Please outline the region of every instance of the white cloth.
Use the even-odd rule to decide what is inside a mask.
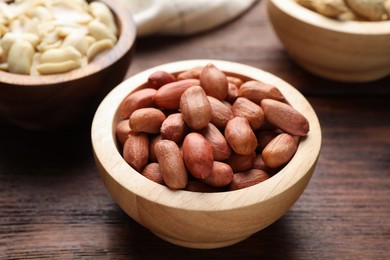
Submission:
[[[133,15],[133,18],[137,26],[137,35],[140,37],[155,34],[182,35],[189,35],[212,29],[238,16],[252,6],[257,0],[197,0],[193,1],[187,0],[122,0],[126,6]]]

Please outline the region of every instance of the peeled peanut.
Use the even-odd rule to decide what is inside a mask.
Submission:
[[[212,111],[210,103],[203,88],[199,86],[193,86],[185,90],[180,99],[180,110],[182,114],[182,117],[185,123],[191,128],[195,130],[199,130],[207,126],[211,119],[212,115]]]
[[[74,61],[80,60],[82,56],[80,52],[75,48],[72,46],[68,46],[66,47],[55,49],[50,49],[43,52],[39,57],[40,63],[49,63],[64,62],[70,60],[76,60]]]
[[[176,80],[174,76],[171,74],[164,71],[157,71],[153,73],[148,77],[148,86],[153,88],[157,89],[164,85],[175,81]]]
[[[382,0],[344,0],[347,4],[352,10],[354,12],[361,16],[362,16],[372,21],[378,21],[385,20],[389,18],[386,12],[384,5],[384,1]]]
[[[261,107],[262,107],[267,121],[275,126],[292,135],[304,136],[308,133],[309,129],[309,123],[307,119],[299,112],[289,105],[285,103],[270,99],[265,99],[261,101]]]
[[[36,66],[36,70],[42,75],[54,74],[59,73],[69,72],[70,71],[81,67],[81,61],[69,60],[65,61],[52,63],[42,63]]]
[[[200,84],[205,91],[208,96],[211,96],[216,98],[220,100],[224,100],[227,96],[228,92],[228,82],[225,74],[221,71],[214,65],[210,63],[211,64],[206,64],[203,68],[199,77],[200,83]]]
[[[147,164],[142,171],[141,174],[147,178],[155,182],[160,184],[164,184],[164,181],[160,170],[160,166],[159,163],[153,162],[148,164]]]
[[[229,186],[229,190],[236,190],[246,188],[262,182],[270,178],[270,175],[266,172],[262,170],[258,169],[251,169],[251,170],[244,172],[234,173],[232,181]]]
[[[86,56],[87,56],[88,61],[92,61],[97,55],[103,53],[103,52],[112,48],[113,48],[114,44],[115,40],[114,42],[112,39],[102,39],[92,43],[87,50]]]
[[[262,154],[262,158],[266,166],[272,168],[276,168],[281,166],[288,162],[292,158],[295,153],[297,149],[297,144],[293,136],[286,133],[282,133],[277,136],[263,149]]]
[[[163,122],[166,118],[165,114],[160,110],[159,109],[148,107],[150,108],[141,108],[134,111],[131,115],[129,119],[129,124],[132,131],[149,133],[151,134],[155,134],[160,132],[160,128]]]
[[[185,90],[192,86],[199,86],[200,82],[196,79],[183,79],[185,80],[181,80],[169,83],[164,85],[158,89],[154,97],[154,101],[157,106],[163,108],[172,110],[177,109],[180,107],[180,99]]]
[[[187,186],[188,178],[187,172],[180,149],[176,143],[170,140],[161,140],[156,143],[155,147],[155,151],[160,168],[161,175],[165,183],[169,188],[176,189],[183,189]]]
[[[91,13],[95,17],[101,22],[107,26],[114,35],[117,34],[117,28],[115,22],[114,17],[109,8],[103,3],[96,1],[94,1],[89,4]]]
[[[124,144],[123,150],[123,154],[124,160],[136,170],[140,173],[148,162],[149,152],[149,141],[148,136],[144,133],[138,133],[130,132],[127,139]]]
[[[239,117],[235,117],[229,121],[226,126],[224,133],[226,139],[228,143],[233,150],[235,152],[239,154],[245,155],[249,155],[253,153],[256,149],[257,145],[257,140],[255,135],[249,124],[249,121],[245,118]]]
[[[282,93],[274,86],[258,81],[251,80],[244,83],[240,86],[238,96],[247,98],[248,99],[259,105],[262,99],[267,99],[284,100],[284,97]]]
[[[183,142],[182,147],[182,152],[184,161],[186,166],[188,170],[194,177],[199,179],[203,179],[210,175],[212,171],[214,158],[213,155],[213,151],[211,145],[207,141],[202,135],[198,133],[192,132],[186,136]]]
[[[97,40],[109,39],[113,41],[114,42],[116,42],[117,38],[115,34],[109,29],[107,25],[98,20],[92,20],[88,25],[88,31],[90,35],[91,35]]]
[[[229,120],[233,119],[234,116],[232,111],[230,107],[216,98],[209,96],[207,96],[211,106],[211,114],[212,114],[210,122],[219,128],[224,128],[228,122]]]
[[[140,108],[150,107],[154,107],[154,100],[153,100],[155,93],[156,95],[156,90],[152,88],[146,88],[134,92],[129,95],[125,99],[122,103],[120,109],[121,118],[124,119],[129,118],[132,113],[136,110]]]
[[[170,114],[163,122],[160,130],[162,138],[165,139],[171,140],[177,143],[180,143],[188,132],[189,131],[188,127],[185,123],[184,121],[181,113],[173,113],[175,114]]]
[[[261,107],[253,102],[246,98],[240,97],[238,97],[235,101],[232,106],[232,111],[234,116],[238,116],[246,118],[248,120],[251,127],[254,130],[259,129],[262,124],[264,120],[264,113]]]
[[[30,42],[29,42],[25,40],[19,40],[15,42],[14,42],[11,47],[9,51],[7,60],[8,64],[8,68],[9,72],[13,73],[22,74],[29,74],[30,72],[33,57],[34,53],[34,49]]]
[[[212,147],[214,160],[221,161],[227,159],[231,154],[231,149],[228,144],[224,136],[217,127],[210,123],[205,127],[200,132],[209,143]]]
[[[233,177],[233,171],[231,167],[227,164],[222,162],[216,161],[214,161],[211,173],[205,178],[202,181],[207,184],[214,187],[223,187],[227,185],[232,181]]]

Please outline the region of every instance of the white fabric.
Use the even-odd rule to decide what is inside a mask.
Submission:
[[[137,26],[138,36],[145,36],[154,34],[187,35],[197,33],[214,28],[236,17],[253,5],[258,0],[198,0],[194,1],[188,0],[122,0],[132,14]]]

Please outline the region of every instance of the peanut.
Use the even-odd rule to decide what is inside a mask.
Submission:
[[[188,70],[182,72],[178,74],[177,79],[177,80],[190,79],[199,79],[200,74],[203,68],[203,66],[199,66],[192,68]]]
[[[148,162],[149,152],[149,141],[148,136],[144,133],[140,133],[130,132],[127,139],[124,144],[123,151],[123,156],[126,162],[136,170],[140,172]]]
[[[232,181],[229,185],[229,190],[236,190],[246,188],[262,182],[266,180],[270,177],[268,173],[262,170],[258,169],[251,169],[251,170],[244,172],[235,173],[233,176],[233,180]]]
[[[226,105],[226,104],[215,98],[210,96],[207,96],[211,106],[211,118],[210,122],[219,128],[224,128],[228,122],[229,120],[233,119],[234,116],[232,111],[231,108]]]
[[[233,171],[231,167],[227,164],[222,162],[216,161],[214,161],[211,173],[205,178],[202,181],[207,184],[214,187],[223,187],[227,185],[232,181],[233,177]]]
[[[141,174],[147,178],[155,182],[160,184],[164,184],[164,181],[160,170],[160,166],[157,162],[154,162],[147,164],[142,171]]]
[[[148,86],[157,89],[164,85],[175,81],[175,77],[171,74],[164,71],[157,71],[153,73],[148,77]]]
[[[209,143],[212,147],[214,160],[222,161],[230,157],[231,153],[231,149],[228,144],[224,136],[217,127],[210,123],[204,128],[200,132]]]
[[[225,74],[212,64],[208,64],[206,65],[205,65],[201,72],[200,77],[199,75],[200,84],[203,88],[208,96],[211,96],[216,98],[220,100],[224,100],[227,96],[228,92],[228,82]]]
[[[155,151],[158,162],[160,166],[160,171],[163,179],[165,183],[169,188],[176,189],[183,189],[187,186],[188,178],[187,171],[179,148],[176,143],[170,140],[161,140],[156,143],[155,147]]]
[[[121,145],[124,145],[125,141],[126,141],[131,130],[129,124],[129,120],[127,119],[128,120],[123,120],[118,123],[115,130],[116,136],[118,140]]]
[[[232,152],[230,157],[226,160],[224,162],[228,164],[233,170],[235,172],[247,171],[248,170],[252,168],[254,164],[256,156],[256,155],[255,151],[248,155],[243,155]]]
[[[282,133],[277,136],[263,149],[262,154],[262,158],[266,166],[272,168],[276,168],[281,166],[288,162],[292,157],[295,153],[297,149],[297,144],[294,138],[290,135],[286,133]]]
[[[184,121],[181,113],[175,113],[170,115],[164,120],[164,121],[161,126],[160,132],[163,139],[166,139],[171,140],[179,144],[180,143],[182,142],[185,136],[189,131],[189,129],[185,123]]]
[[[33,47],[30,42],[23,40],[18,41],[14,42],[10,48],[8,55],[8,59],[7,59],[9,71],[12,73],[23,74],[28,74],[30,73],[30,69],[32,62],[34,51]]]
[[[267,121],[286,132],[292,135],[304,136],[308,133],[309,129],[309,124],[306,118],[299,112],[289,105],[275,100],[269,99],[265,99],[261,101],[261,108],[262,106]]]
[[[185,92],[181,95],[180,102],[180,110],[182,114],[182,117],[185,123],[191,128],[195,130],[199,130],[207,126],[210,121],[212,116],[212,112],[210,103],[203,88],[199,86],[193,86],[184,91]]]
[[[196,79],[183,79],[185,80],[181,80],[169,83],[164,85],[158,89],[154,97],[154,101],[156,105],[162,108],[173,110],[175,109],[179,109],[180,105],[180,99],[185,90],[192,86],[199,86],[200,82]]]
[[[256,104],[260,104],[261,100],[266,99],[284,100],[284,96],[282,94],[276,87],[262,82],[251,80],[242,84],[239,90],[238,96],[240,97],[244,97],[250,100]]]
[[[224,132],[226,140],[233,150],[235,152],[242,155],[248,155],[252,154],[255,150],[257,146],[257,140],[255,135],[249,124],[249,121],[245,118],[239,117],[235,117],[230,120],[227,124]]]
[[[140,132],[155,134],[160,132],[160,128],[162,124],[166,118],[165,114],[160,110],[155,108],[151,108],[150,107],[146,108],[142,108],[138,109],[132,113],[129,119],[129,123],[130,127],[133,131]]]
[[[125,99],[122,103],[120,109],[120,114],[122,119],[124,119],[129,118],[132,113],[136,110],[140,108],[153,107],[154,105],[154,100],[153,100],[155,93],[156,95],[156,90],[152,88],[146,88],[132,93],[128,96]]]
[[[264,113],[261,107],[248,99],[242,97],[238,97],[233,104],[232,109],[233,114],[236,118],[237,116],[246,118],[249,122],[250,125],[253,130],[260,128],[264,120]]]
[[[214,162],[212,147],[203,136],[197,133],[193,132],[188,134],[185,138],[183,142],[182,149],[183,158],[186,166],[189,172],[196,178],[200,179],[204,179],[211,174],[213,166],[213,160]]]

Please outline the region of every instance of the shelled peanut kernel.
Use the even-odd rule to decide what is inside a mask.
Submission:
[[[118,30],[113,14],[106,4],[97,1],[89,2],[82,0],[69,0],[65,1],[53,0],[21,0],[8,3],[0,2],[0,70],[12,73],[30,75],[43,75],[67,72],[85,66],[97,57],[114,46],[117,41]]]
[[[125,160],[140,173],[146,173],[144,176],[173,189],[184,189],[192,191],[224,191],[240,189],[265,181],[287,164],[296,152],[300,136],[305,136],[309,131],[309,123],[304,116],[287,103],[282,93],[274,86],[254,80],[245,81],[239,78],[227,75],[211,63],[204,66],[184,71],[176,75],[159,71],[152,74],[144,88],[129,94],[121,104],[120,113],[122,120],[116,127],[116,134],[122,147]],[[161,129],[153,132],[140,129],[131,125],[132,116],[147,110],[162,112],[158,115],[154,112],[144,119],[153,122],[153,129]],[[229,85],[236,83],[236,96],[228,95]],[[148,136],[148,141],[135,139],[137,135]],[[156,119],[149,118],[156,114]],[[147,150],[148,159],[144,158]]]

